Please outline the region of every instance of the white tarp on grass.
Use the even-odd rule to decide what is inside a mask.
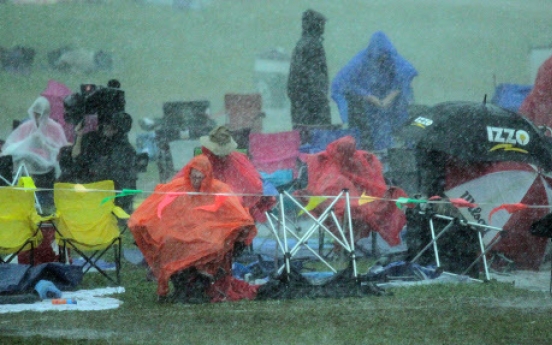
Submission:
[[[52,299],[47,299],[30,304],[3,304],[0,308],[0,314],[27,311],[34,311],[38,312],[51,311],[85,311],[98,310],[117,309],[123,302],[113,297],[105,297],[109,295],[124,293],[125,291],[124,287],[108,287],[89,290],[80,290],[72,292],[62,292],[62,299],[76,299],[78,304],[52,304]]]

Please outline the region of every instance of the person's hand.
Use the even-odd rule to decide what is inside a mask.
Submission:
[[[82,137],[84,133],[84,121],[81,121],[76,125],[74,129],[76,137]]]
[[[71,156],[74,161],[81,153],[82,138],[84,133],[84,127],[83,120],[76,125],[74,129],[76,137],[75,142],[72,149]]]
[[[384,108],[388,108],[391,104],[394,101],[392,100],[387,98],[385,99],[381,102],[381,107]]]
[[[397,96],[398,96],[399,92],[398,90],[394,90],[388,94],[381,102],[383,108],[387,108],[393,103]]]
[[[379,98],[376,97],[372,95],[367,95],[366,97],[365,95],[366,102],[367,100],[370,104],[371,103],[377,107],[382,107],[383,105]]]

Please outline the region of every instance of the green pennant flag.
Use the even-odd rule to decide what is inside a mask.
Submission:
[[[102,205],[106,202],[111,199],[116,199],[114,198],[120,197],[132,195],[141,194],[142,192],[142,190],[124,189],[120,193],[114,196],[107,197],[105,198],[101,201],[101,205]]]
[[[417,199],[400,197],[400,198],[397,199],[396,204],[399,209],[402,209],[403,205],[406,204],[416,204],[427,203],[427,200],[423,199]]]

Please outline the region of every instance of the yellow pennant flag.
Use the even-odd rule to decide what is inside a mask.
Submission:
[[[358,204],[359,206],[367,203],[372,202],[378,199],[377,197],[367,196],[364,191],[363,192],[360,198],[359,199]]]
[[[327,199],[329,199],[327,197],[319,196],[315,196],[311,197],[308,203],[305,207],[305,210],[310,211],[316,208],[316,207]],[[304,210],[301,210],[298,215],[302,215],[304,212]]]
[[[74,186],[74,190],[77,192],[85,192],[87,191],[86,187],[81,184],[75,184]]]
[[[32,178],[28,176],[22,176],[24,177],[20,177],[18,183],[18,187],[21,187],[31,189],[36,189],[36,187]]]

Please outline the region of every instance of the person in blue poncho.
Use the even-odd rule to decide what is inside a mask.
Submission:
[[[331,97],[336,103],[343,123],[348,123],[350,128],[358,128],[361,133],[361,149],[376,152],[380,151],[384,152],[395,145],[392,134],[403,126],[408,118],[408,106],[413,99],[411,83],[414,77],[418,74],[415,68],[399,54],[385,33],[378,31],[373,34],[367,48],[362,50],[347,63],[336,75],[331,86]]]

